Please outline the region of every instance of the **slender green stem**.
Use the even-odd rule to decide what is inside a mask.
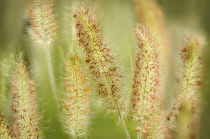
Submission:
[[[142,131],[138,131],[137,135],[137,139],[141,139],[141,135]],[[141,127],[141,123],[139,121],[137,127]],[[143,128],[139,129],[142,130],[142,129]]]
[[[54,100],[57,101],[57,97],[56,88],[55,80],[54,76],[52,63],[51,56],[49,49],[50,48],[45,48],[45,54],[46,58],[47,66],[48,73],[51,86]]]
[[[130,136],[130,135],[127,128],[124,118],[122,117],[121,121],[123,125],[123,127],[127,137],[127,139],[131,139]]]
[[[131,50],[129,46],[127,46],[128,48],[129,57],[131,68],[131,74],[133,74],[134,69],[133,62],[131,54]]]
[[[130,135],[127,128],[124,117],[122,115],[118,105],[117,104],[117,108],[118,114],[123,125],[123,128],[125,132],[127,139],[130,139]]]

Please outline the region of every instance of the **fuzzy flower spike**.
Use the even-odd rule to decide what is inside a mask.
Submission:
[[[13,125],[12,123],[13,138],[22,139],[29,139],[33,138],[34,139],[38,139],[39,137],[38,123],[37,108],[37,99],[36,94],[34,88],[34,83],[30,78],[29,72],[26,70],[26,66],[24,65],[23,61],[19,59],[16,63],[14,69],[14,71],[12,77],[12,95],[13,103],[12,107],[13,115]]]
[[[113,66],[114,62],[113,54],[112,56],[110,53],[110,48],[107,47],[107,44],[102,37],[102,35],[97,25],[97,22],[93,14],[90,9],[85,7],[84,3],[80,3],[75,9],[75,15],[74,13],[75,22],[75,26],[77,31],[77,35],[79,40],[79,44],[83,47],[86,53],[86,62],[89,66],[89,68],[94,79],[97,85],[99,94],[104,99],[109,111],[116,111],[124,126],[125,131],[127,135],[127,138],[130,138],[123,118],[123,112],[122,93],[121,95],[122,90],[121,75],[119,75],[117,67]]]
[[[99,93],[102,97],[106,99],[107,103],[109,104],[109,108],[113,110],[120,107],[121,105],[121,95],[120,93],[121,89],[120,75],[118,74],[117,67],[113,67],[113,57],[110,53],[110,49],[108,48],[106,43],[103,39],[98,27],[97,28],[97,23],[94,17],[91,13],[89,9],[84,6],[84,4],[80,4],[76,10],[74,17],[76,20],[76,27],[80,45],[83,47],[87,55],[86,62],[89,66],[91,72],[96,82],[99,89]]]
[[[90,93],[87,78],[84,74],[84,72],[80,65],[81,61],[79,57],[73,54],[67,59],[66,64],[66,69],[65,86],[66,90],[65,95],[64,108],[63,106],[64,112],[64,119],[65,127],[67,134],[68,134],[75,138],[75,139],[79,137],[86,137],[87,135],[87,128],[89,124],[89,115],[88,115],[90,110],[89,105],[89,99]]]
[[[28,14],[29,20],[31,24],[30,30],[33,32],[33,35],[32,35],[35,42],[44,43],[44,44],[47,48],[51,46],[54,39],[56,35],[56,30],[57,26],[54,21],[54,17],[52,13],[53,4],[52,0],[29,0],[29,9]]]
[[[198,122],[199,116],[199,102],[198,102],[200,94],[200,91],[202,83],[201,81],[202,73],[201,74],[203,63],[202,52],[202,48],[200,42],[197,38],[193,37],[188,37],[190,38],[187,38],[183,47],[181,50],[180,55],[180,74],[178,78],[178,92],[171,112],[169,116],[168,115],[170,136],[174,138],[186,138],[184,139],[196,138],[197,132],[199,125],[199,120]]]
[[[160,91],[160,67],[158,59],[158,54],[156,48],[153,43],[152,34],[148,28],[143,27],[140,29],[136,29],[135,32],[138,48],[139,46],[139,52],[137,53],[136,66],[134,75],[133,79],[133,83],[132,106],[132,118],[137,122],[137,126],[136,131],[138,133],[137,137],[138,139],[142,138],[148,138],[155,139],[164,137],[164,122],[163,118],[164,114],[162,107],[162,97]]]

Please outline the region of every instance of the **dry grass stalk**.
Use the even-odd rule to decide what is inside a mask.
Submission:
[[[47,48],[51,46],[52,42],[54,39],[56,35],[56,30],[57,26],[54,21],[54,17],[52,13],[53,4],[52,0],[29,0],[29,9],[28,14],[29,20],[31,24],[30,30],[32,30],[34,34],[32,35],[35,42],[42,42]]]
[[[66,91],[63,109],[64,109],[64,115],[65,127],[67,134],[68,134],[75,138],[79,138],[87,136],[87,128],[89,124],[89,117],[88,115],[90,110],[89,105],[89,99],[90,93],[87,78],[84,74],[84,72],[80,65],[81,61],[78,56],[74,55],[72,55],[67,59],[66,64],[66,70],[65,85]]]
[[[12,76],[12,92],[13,106],[12,104],[13,118],[12,128],[13,134],[13,138],[22,139],[31,139],[31,138],[35,139],[39,138],[38,122],[37,107],[37,99],[36,94],[34,88],[34,83],[30,78],[29,72],[27,71],[26,67],[23,63],[23,61],[19,59],[16,63],[15,65],[14,72]]]
[[[86,57],[86,62],[89,66],[89,68],[93,76],[93,77],[97,84],[99,93],[101,97],[103,97],[106,102],[107,105],[108,103],[108,109],[112,111],[117,111],[119,117],[122,121],[123,126],[127,136],[127,138],[130,138],[124,121],[122,109],[123,109],[122,96],[121,92],[122,84],[120,80],[121,76],[119,75],[117,67],[113,66],[114,59],[112,55],[110,54],[110,50],[107,46],[107,44],[103,39],[99,29],[97,25],[97,22],[94,16],[94,14],[92,14],[90,9],[85,7],[83,3],[80,3],[75,9],[75,13],[74,15],[76,28],[77,30],[77,37],[78,35],[80,45],[83,47],[86,53],[87,59]]]
[[[133,82],[132,107],[133,111],[132,115],[132,119],[136,120],[138,125],[137,124],[136,132],[138,133],[137,138],[153,138],[155,139],[164,137],[164,118],[163,120],[164,112],[162,106],[163,101],[162,96],[160,92],[160,64],[158,60],[158,52],[155,47],[153,41],[152,31],[147,28],[143,28],[141,29],[135,29],[135,35],[137,40],[137,44],[139,48],[137,55],[135,73],[133,78]]]
[[[189,37],[186,41],[184,46],[181,51],[180,55],[181,59],[180,66],[180,73],[181,73],[178,79],[178,90],[176,99],[172,108],[172,111],[168,117],[169,123],[169,131],[171,137],[174,138],[184,138],[186,139],[197,138],[197,131],[199,126],[198,122],[199,118],[199,102],[198,102],[200,94],[200,89],[202,84],[201,79],[202,75],[201,73],[203,62],[202,53],[201,55],[202,50],[201,45],[198,39],[194,37]]]

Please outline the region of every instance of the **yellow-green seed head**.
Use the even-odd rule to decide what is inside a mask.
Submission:
[[[26,66],[24,64],[22,60],[18,60],[15,64],[14,71],[12,77],[12,96],[13,106],[12,104],[13,118],[12,128],[13,134],[13,138],[22,139],[29,139],[33,138],[35,139],[39,138],[38,122],[37,107],[37,99],[36,94],[34,88],[34,83],[30,78],[29,72],[26,70]]]
[[[139,52],[138,50],[135,66],[136,66],[134,75],[133,80],[133,92],[131,100],[132,100],[132,119],[136,120],[138,125],[136,131],[139,135],[139,136],[143,136],[145,138],[163,138],[164,136],[164,121],[161,117],[165,115],[164,114],[162,107],[162,96],[160,90],[160,65],[156,48],[154,45],[153,40],[152,42],[153,37],[149,29],[147,28],[144,28],[140,29],[136,29],[135,32],[138,48],[139,46]]]
[[[170,132],[169,133],[171,137],[180,138],[187,138],[196,137],[198,127],[199,127],[198,121],[199,117],[199,102],[198,102],[200,95],[200,88],[202,84],[201,80],[202,74],[202,68],[203,62],[202,53],[201,55],[202,50],[201,45],[198,39],[194,37],[190,37],[188,38],[187,38],[184,45],[181,50],[180,55],[180,62],[179,75],[177,85],[178,83],[177,95],[173,105],[172,108],[170,115],[168,115],[169,127],[168,127]]]
[[[64,114],[64,127],[66,131],[66,133],[76,138],[81,137],[85,137],[87,134],[87,130],[89,123],[89,110],[90,112],[89,103],[89,98],[90,94],[88,82],[83,70],[81,66],[80,65],[81,61],[78,56],[74,55],[72,55],[67,59],[66,63],[66,67],[65,88],[65,98],[63,106]]]
[[[57,25],[55,24],[54,17],[52,13],[53,4],[52,0],[29,0],[29,9],[28,14],[29,20],[31,24],[30,30],[34,33],[31,35],[35,42],[44,43],[44,44],[46,47],[50,47],[51,46],[53,41],[56,36],[56,31]]]

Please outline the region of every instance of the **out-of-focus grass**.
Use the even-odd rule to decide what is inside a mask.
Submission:
[[[201,16],[203,27],[207,35],[207,42],[208,42],[206,46],[205,53],[205,58],[204,75],[204,79],[205,83],[203,88],[202,91],[203,96],[202,97],[202,103],[203,105],[201,119],[200,137],[201,138],[209,138],[210,136],[210,131],[209,133],[210,125],[210,118],[209,120],[210,114],[210,88],[209,90],[210,82],[210,71],[209,73],[210,65],[210,54],[209,56],[210,50],[210,42],[209,44],[210,36],[210,1],[206,0],[204,0],[202,4]]]

